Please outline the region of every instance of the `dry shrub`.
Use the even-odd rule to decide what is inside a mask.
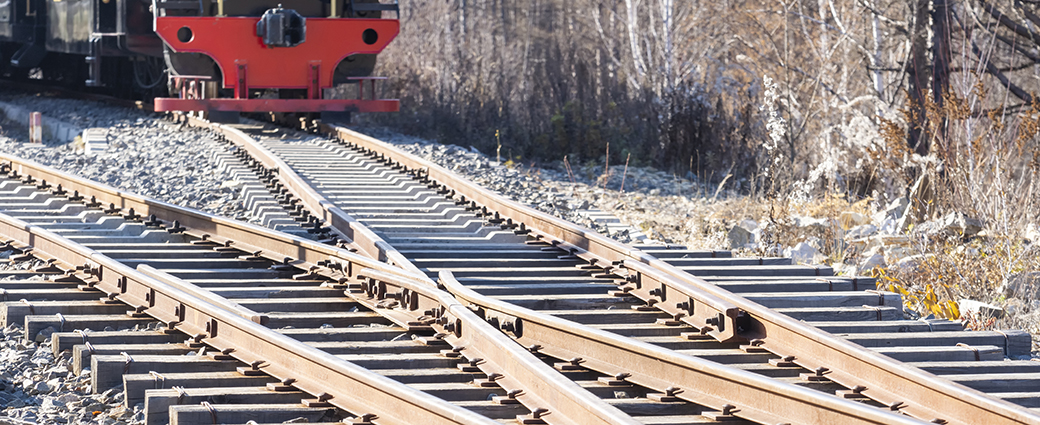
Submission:
[[[1035,226],[1040,216],[1040,193],[1036,188],[1040,162],[1037,138],[1040,106],[1035,102],[1017,115],[1006,110],[999,104],[985,109],[987,87],[980,81],[969,86],[962,97],[948,92],[942,105],[927,101],[924,133],[930,137],[932,152],[930,156],[903,165],[908,178],[925,180],[931,183],[914,194],[911,213],[919,220],[933,222],[909,227],[910,252],[918,256],[876,272],[880,288],[902,293],[907,307],[921,314],[954,319],[965,315],[956,308],[957,301],[965,298],[1004,306],[1025,305],[1018,312],[1031,313],[1031,300],[1010,300],[1002,290],[1008,282],[1023,274],[1040,270],[1040,249],[1034,235],[1026,235],[1031,224]],[[934,224],[950,213],[959,213],[982,222],[982,233],[965,235],[939,229]],[[1015,325],[1014,315],[1002,320],[967,317],[969,325],[979,329]],[[886,133],[886,138],[893,139],[904,132],[891,128]]]
[[[807,216],[818,218],[830,218],[837,217],[844,212],[852,212],[870,216],[872,212],[870,206],[873,198],[867,198],[856,200],[851,200],[845,194],[837,193],[832,193],[819,198],[815,198],[801,209]]]

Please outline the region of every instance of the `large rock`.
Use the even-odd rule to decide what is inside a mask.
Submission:
[[[49,393],[53,388],[50,384],[46,382],[40,381],[33,385],[31,389],[30,393],[34,393],[39,394]]]
[[[895,266],[905,271],[920,272],[924,263],[935,258],[935,254],[923,254],[913,255],[902,258],[895,262]]]
[[[887,264],[897,264],[904,259],[911,256],[911,251],[904,247],[900,246],[885,246],[882,253],[884,257]]]
[[[943,230],[943,224],[939,221],[934,220],[923,222],[913,227],[912,233],[919,235],[930,236],[935,236],[940,234]]]
[[[881,211],[874,217],[876,222],[882,222],[888,219],[898,220],[903,216],[909,204],[909,200],[903,196],[889,203],[885,209]]]
[[[736,225],[750,232],[754,233],[760,227],[756,221],[748,219],[746,219],[741,221]]]
[[[966,299],[962,299],[957,303],[962,317],[971,316],[978,316],[984,318],[994,317],[995,318],[1001,318],[1004,314],[1004,310],[997,306],[973,300]]]
[[[824,234],[827,230],[831,229],[833,225],[831,219],[822,218],[800,217],[796,216],[794,219],[795,226],[800,228],[802,230],[803,234],[808,232],[813,234],[820,235]]]
[[[866,216],[857,212],[845,211],[839,215],[838,220],[843,230],[849,230],[855,227],[867,224],[872,220]]]
[[[878,253],[865,258],[858,266],[859,273],[864,273],[868,272],[872,270],[876,267],[884,267],[886,263],[883,254]]]
[[[784,256],[792,258],[793,261],[797,263],[813,263],[815,256],[819,252],[816,248],[809,244],[802,241],[793,247],[784,250]]]
[[[1026,273],[1018,273],[1009,277],[1002,287],[1004,295],[1009,298],[1017,298],[1033,300],[1040,298],[1040,272],[1030,272]]]
[[[936,220],[926,221],[918,225],[913,228],[913,233],[920,235],[929,236],[962,237],[967,238],[977,235],[982,230],[983,224],[981,220],[971,218],[960,212],[952,212]]]
[[[41,410],[48,411],[53,411],[65,407],[65,403],[53,398],[48,397],[43,400],[41,404]]]
[[[962,213],[958,212],[954,212],[943,217],[942,222],[944,231],[953,236],[970,237],[976,235],[982,230],[983,224],[981,220],[976,219],[969,217]]]
[[[865,238],[870,236],[878,232],[878,228],[871,224],[865,224],[857,226],[850,228],[845,235],[845,240],[855,240]]]
[[[752,234],[748,230],[738,226],[734,226],[728,233],[727,237],[731,249],[738,249],[743,248],[752,241]]]
[[[1040,230],[1039,232],[1035,223],[1028,224],[1024,233],[1024,238],[1028,240],[1032,243],[1040,243]]]

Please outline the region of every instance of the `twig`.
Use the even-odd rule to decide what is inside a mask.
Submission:
[[[603,187],[605,190],[609,181],[609,142],[607,142],[606,147],[605,166]]]
[[[712,203],[713,202],[718,199],[717,198],[722,189],[727,181],[732,177],[732,174],[727,174],[724,178],[720,183],[716,190],[712,199]]]
[[[999,24],[1022,36],[1031,40],[1035,43],[1040,44],[1040,34],[1034,32],[1024,26],[1018,24],[1011,19],[1004,13],[983,0],[981,3],[985,11],[998,21]]]
[[[567,155],[566,154],[563,160],[565,168],[568,174],[570,180],[572,184],[576,183],[575,177],[572,171],[572,169],[569,163]]]
[[[625,180],[627,176],[627,170],[629,163],[631,153],[629,153],[626,158],[626,161],[623,174],[619,195],[619,201],[620,201],[622,194],[623,196]]]
[[[995,65],[991,61],[987,59],[977,45],[972,41],[972,50],[978,57],[980,61],[984,62],[986,68],[986,72],[998,79],[999,82],[1009,91],[1015,96],[1027,103],[1033,103],[1033,97],[1020,87],[1011,82],[1009,78],[1004,73],[999,71]]]

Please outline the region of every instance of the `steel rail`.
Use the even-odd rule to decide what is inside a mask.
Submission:
[[[939,423],[1040,424],[1040,414],[1006,401],[992,398],[981,392],[944,379],[876,353],[724,290],[658,259],[591,231],[490,192],[442,167],[404,152],[388,144],[342,127],[321,125],[322,131],[355,146],[387,158],[408,169],[419,170],[423,175],[460,195],[460,201],[488,208],[512,226],[519,226],[545,241],[571,251],[630,281],[621,288],[670,313],[719,340],[745,339],[810,370],[827,368],[829,379],[903,413]],[[639,264],[645,265],[676,279],[656,279]],[[719,311],[717,307],[729,305],[740,310],[734,315],[729,311]],[[669,296],[670,291],[685,295],[680,297]]]
[[[243,149],[269,169],[277,172],[280,181],[312,211],[320,215],[335,229],[338,223],[344,223],[350,227],[342,229],[344,234],[367,235],[354,241],[363,251],[386,258],[396,255],[398,265],[409,265],[408,269],[422,273],[413,264],[365,226],[354,219],[314,190],[283,160],[240,130],[228,126],[210,123],[189,117],[191,124],[206,127],[221,134],[237,146]],[[738,309],[725,301],[693,291],[673,278],[648,267],[633,265],[640,273],[641,281],[654,282],[662,288],[673,287],[688,300],[688,307],[664,304],[656,305],[661,309],[689,323],[698,323],[703,331],[712,331],[716,336],[729,335],[723,339],[732,338],[735,333]],[[648,285],[646,291],[636,289],[630,292],[635,295],[643,294],[648,303],[652,304],[655,299]],[[413,329],[422,321],[404,319],[394,320],[406,328]],[[379,297],[384,291],[368,285],[365,290],[369,295]],[[423,275],[419,280],[433,287],[437,283]],[[705,327],[704,322],[714,323],[714,328]],[[493,200],[496,196],[489,193],[488,197]],[[602,237],[592,232],[592,237]],[[484,190],[475,186],[475,190]]]
[[[0,234],[14,240],[7,245],[17,244],[30,248],[33,255],[73,270],[79,265],[90,264],[89,268],[74,274],[89,286],[107,294],[107,298],[127,303],[138,313],[149,315],[190,336],[196,342],[202,342],[247,364],[254,364],[265,373],[308,393],[319,395],[333,405],[356,414],[375,414],[379,423],[414,424],[492,424],[496,422],[370,371],[271,330],[241,316],[158,280],[52,232],[0,213]]]
[[[167,273],[161,271],[147,264],[141,264],[136,267],[136,270],[144,275],[160,281],[172,287],[196,297],[204,300],[209,303],[234,313],[253,322],[266,326],[269,321],[269,317],[264,314],[258,313],[202,288]]]
[[[365,268],[358,274],[368,281],[351,294],[357,301],[381,313],[391,310],[387,317],[404,327],[427,323],[456,349],[451,350],[468,359],[490,377],[495,377],[493,382],[507,390],[509,395],[494,399],[500,402],[519,401],[538,415],[529,419],[541,419],[550,424],[594,425],[599,424],[640,424],[629,416],[595,396],[538,359],[445,292],[430,286],[428,282]]]
[[[633,258],[644,258],[648,263],[652,258],[641,252],[610,239],[594,231],[562,220],[505,198],[426,160],[407,154],[385,143],[342,127],[323,125],[321,129],[351,144],[391,158],[402,166],[432,180],[439,186],[445,186],[460,195],[459,202],[469,204],[473,208],[480,205],[495,213],[503,222],[503,227],[510,227],[531,232],[537,238],[572,252],[609,272],[616,268],[614,263]],[[650,272],[648,268],[640,268],[638,277],[643,280],[631,294],[680,320],[721,341],[736,339],[740,312],[732,301],[725,298],[730,293],[712,286],[712,291],[677,284],[678,280],[666,278],[663,273]],[[681,306],[674,303],[660,303],[656,292],[669,290],[684,295]]]
[[[268,229],[257,225],[184,208],[106,186],[39,164],[0,153],[0,172],[17,172],[24,181],[32,181],[39,188],[52,188],[56,190],[58,186],[70,196],[76,195],[88,199],[94,199],[98,204],[114,207],[113,214],[121,213],[126,218],[145,220],[152,215],[163,223],[156,223],[156,228],[185,233],[216,245],[224,245],[281,263],[333,278],[341,277],[352,278],[358,269],[369,268],[395,273],[410,274],[407,271],[343,249]],[[418,270],[410,272],[416,276],[426,277]]]
[[[93,196],[97,202],[106,202],[184,224],[166,226],[167,231],[186,233],[211,241],[231,241],[236,249],[265,249],[267,258],[307,269],[337,278],[349,288],[347,295],[412,332],[429,330],[450,338],[454,355],[462,354],[494,380],[486,385],[503,387],[512,395],[501,403],[520,402],[537,414],[529,420],[562,425],[634,425],[638,422],[556,372],[465,308],[422,273],[414,274],[347,251],[253,225],[163,203],[92,182],[28,161],[0,156],[0,164],[41,186],[61,184],[64,191],[78,191],[80,196]],[[198,318],[214,309],[257,324],[265,324],[267,317],[143,263],[135,270],[107,257],[44,229],[1,215],[0,224],[6,220],[31,231],[17,239],[20,244],[32,246],[33,255],[43,256],[70,271],[79,269],[76,277],[109,294],[109,298],[127,302],[139,313],[148,314],[222,350],[232,349],[247,363],[279,357],[268,349],[260,356],[252,356],[236,346],[258,337],[260,330],[270,331],[263,327],[246,328],[239,321],[223,323],[224,316],[212,323]],[[301,384],[302,378],[288,366],[283,374],[271,374],[283,380],[297,380],[293,385],[312,394],[338,395],[320,386],[320,379]],[[319,352],[325,356],[312,357],[323,363],[344,361],[276,333],[273,341],[294,350],[305,346],[304,356]],[[308,363],[289,356],[286,363],[310,371]],[[206,303],[207,310],[201,313],[191,307],[197,301]],[[232,338],[226,343],[214,343],[213,337]],[[294,255],[304,260],[289,261],[281,255]],[[420,418],[403,423],[433,423]],[[0,234],[11,235],[11,230],[0,226]],[[337,405],[346,410],[362,413],[355,404],[352,409]],[[337,379],[334,384],[355,385]],[[238,241],[244,238],[249,241],[248,247]],[[372,412],[384,418],[393,416]],[[115,287],[107,283],[115,279]]]
[[[357,248],[380,261],[387,260],[389,264],[398,266],[422,274],[419,270],[392,246],[354,218],[319,194],[280,158],[261,145],[251,142],[252,138],[240,130],[231,126],[213,123],[190,116],[184,116],[191,125],[208,129],[221,135],[248,153],[270,171],[278,174],[279,180],[290,192],[297,196],[307,209],[325,221],[327,225],[352,242]]]
[[[664,393],[668,391],[675,397],[720,410],[730,405],[733,416],[765,424],[793,423],[808,424],[919,424],[923,422],[898,413],[879,409],[859,402],[846,400],[792,384],[786,384],[764,376],[683,354],[654,345],[524,308],[480,294],[457,281],[451,271],[439,272],[439,282],[461,301],[482,310],[484,317],[515,336],[517,342],[559,359],[581,358],[581,366]]]
[[[245,150],[268,169],[278,173],[280,182],[302,201],[306,207],[354,242],[361,250],[378,259],[387,259],[390,263],[417,273],[422,272],[385,241],[316,191],[283,160],[240,130],[229,126],[211,123],[191,117],[187,117],[190,123],[219,133],[236,145]],[[721,298],[698,291],[690,291],[688,286],[666,284],[655,279],[674,280],[659,273],[647,271],[644,278],[662,288],[669,287],[686,296],[684,306],[661,303],[658,308],[720,340],[735,339],[739,310],[732,304]],[[616,248],[612,241],[592,231],[572,225],[566,229],[574,234],[563,232],[561,237],[569,242],[554,244],[564,246],[574,243],[572,250],[601,247]],[[393,151],[395,158],[401,158],[400,163],[403,167],[439,175],[454,176],[450,172],[421,160]],[[464,185],[473,199],[493,209],[501,207],[497,203],[500,197],[465,180],[457,179],[459,185]],[[650,293],[657,289],[648,289],[644,291],[635,290],[632,294],[651,304],[658,300]],[[535,216],[524,216],[523,222],[535,222]],[[544,214],[538,219],[553,218]],[[610,269],[610,265],[604,262],[604,266]],[[588,241],[598,242],[590,245]],[[550,219],[545,224],[553,223]]]

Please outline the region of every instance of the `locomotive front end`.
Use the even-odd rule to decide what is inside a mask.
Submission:
[[[156,111],[265,112],[341,113],[346,112],[393,112],[398,110],[398,100],[377,98],[375,84],[384,78],[371,76],[376,56],[398,35],[397,4],[383,4],[376,1],[342,0],[258,0],[167,1],[154,0],[154,31],[164,42],[164,56],[169,73],[171,94],[180,96],[175,98],[157,98],[154,102]],[[343,83],[356,84],[356,95],[349,99],[326,98],[326,90]],[[384,18],[392,12],[394,19]]]

